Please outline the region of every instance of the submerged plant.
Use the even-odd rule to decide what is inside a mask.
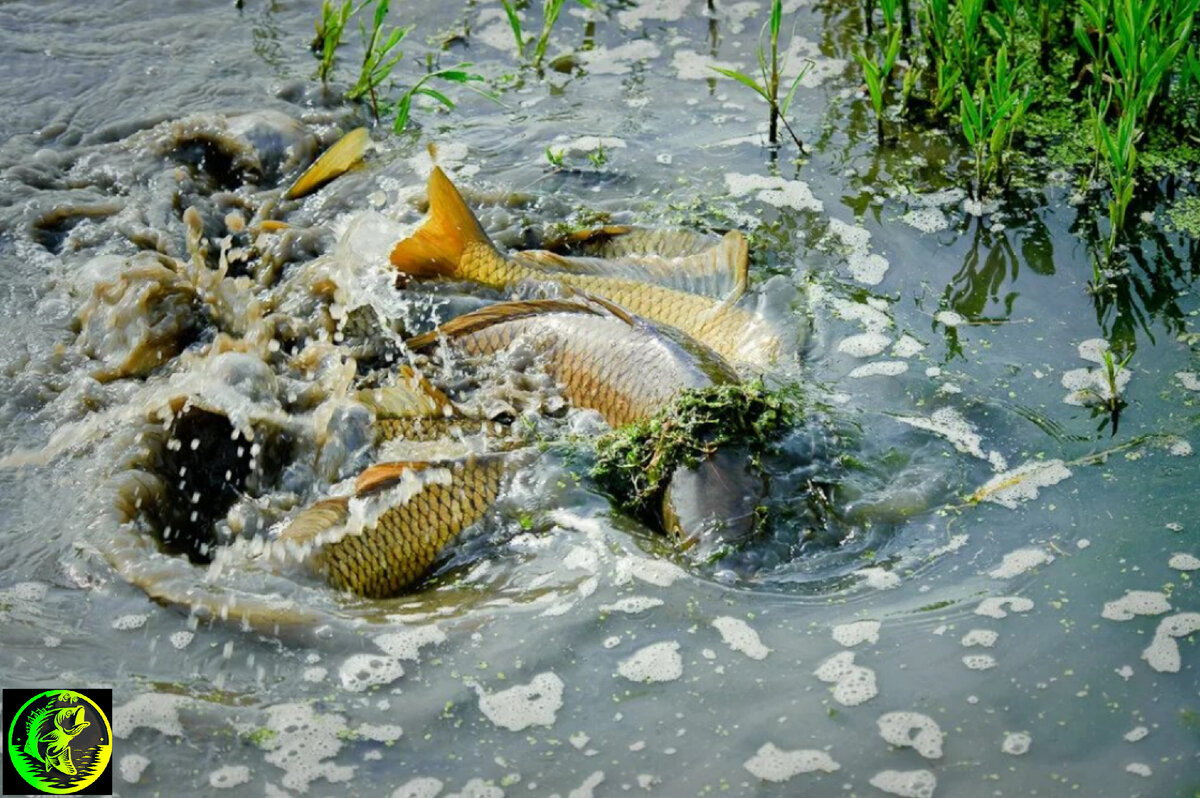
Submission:
[[[544,59],[550,36],[566,0],[543,0],[543,24],[539,35],[534,44],[532,63],[534,67],[539,67]],[[508,21],[516,44],[518,57],[523,59],[528,42],[514,4],[511,0],[501,0]],[[593,0],[576,0],[583,6],[590,9],[594,8]]]
[[[764,29],[769,32],[769,51],[765,50],[760,37],[757,56],[761,81],[735,70],[710,65],[713,70],[746,86],[755,92],[769,105],[769,142],[772,147],[779,146],[778,126],[780,121],[799,149],[803,150],[803,143],[787,121],[787,113],[802,79],[812,69],[812,62],[808,61],[800,69],[781,101],[779,95],[783,71],[786,67],[786,59],[781,61],[779,55],[779,36],[782,23],[782,0],[773,0],[770,17]]]

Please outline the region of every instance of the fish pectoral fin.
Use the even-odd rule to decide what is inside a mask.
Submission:
[[[453,339],[477,332],[497,324],[517,319],[551,313],[576,313],[600,315],[600,311],[584,302],[568,299],[544,299],[497,303],[458,317],[429,332],[411,338],[405,343],[409,348],[416,351],[430,347],[441,339]]]
[[[313,542],[323,533],[344,525],[349,519],[348,499],[343,497],[319,501],[300,512],[280,534],[277,540],[302,546]]]
[[[440,168],[435,166],[428,181],[429,212],[425,222],[412,236],[397,243],[391,252],[390,259],[393,266],[406,273],[416,276],[452,275],[457,272],[464,250],[473,242],[494,249],[492,242],[458,191]]]
[[[360,127],[347,133],[322,154],[289,188],[283,196],[287,199],[294,199],[305,196],[321,186],[347,172],[362,160],[370,139],[368,128]]]
[[[453,406],[447,396],[431,384],[425,377],[406,365],[401,367],[397,380],[390,385],[375,389],[363,390],[357,393],[358,401],[370,408],[378,418],[442,418],[453,414]]]
[[[407,473],[414,473],[428,468],[431,464],[423,461],[397,461],[373,465],[362,472],[356,480],[355,491],[357,496],[361,496],[381,490],[395,484]]]

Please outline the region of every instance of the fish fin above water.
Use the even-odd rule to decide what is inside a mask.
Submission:
[[[285,199],[296,199],[307,195],[323,185],[348,171],[361,161],[370,140],[368,128],[360,127],[345,134],[318,158],[287,190],[284,194]]]
[[[323,533],[345,524],[349,518],[348,499],[344,497],[321,500],[306,508],[297,515],[280,534],[278,540],[303,545],[313,542]]]
[[[546,299],[498,303],[458,317],[429,332],[414,337],[405,342],[412,351],[428,348],[443,338],[453,338],[468,335],[500,323],[550,313],[577,313],[595,315],[604,315],[600,309],[609,310],[610,303],[601,303],[590,297],[584,297],[585,301],[562,299]]]
[[[380,463],[369,467],[359,474],[355,486],[356,496],[362,496],[380,490],[389,486],[400,480],[404,474],[423,470],[437,464],[426,461],[395,461],[397,462]]]
[[[512,256],[516,262],[537,270],[573,274],[599,275],[632,279],[673,289],[733,302],[744,294],[747,286],[749,262],[747,240],[740,231],[730,231],[715,245],[696,253],[677,257],[669,257],[655,253],[623,255],[611,258],[597,257],[574,257],[543,250],[522,251]]]
[[[417,373],[410,367],[406,365],[401,367],[397,379],[391,384],[380,388],[358,391],[357,399],[374,412],[377,419],[388,418],[442,418],[453,413],[453,407],[448,397],[429,382],[424,376]]]
[[[396,244],[390,255],[391,263],[401,271],[414,276],[454,275],[458,267],[463,253],[469,244],[476,243],[495,248],[461,195],[439,167],[433,167],[428,184],[429,212],[425,222],[413,235]]]

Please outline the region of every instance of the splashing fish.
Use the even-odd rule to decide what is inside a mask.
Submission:
[[[779,335],[759,317],[733,304],[745,291],[748,257],[746,240],[738,231],[727,234],[718,248],[679,259],[675,263],[658,255],[627,259],[614,271],[611,264],[588,258],[565,258],[554,253],[534,251],[506,257],[497,250],[453,184],[437,166],[429,178],[430,213],[420,230],[395,245],[390,257],[392,264],[403,272],[420,277],[446,276],[470,279],[495,288],[508,288],[527,281],[566,285],[616,303],[632,313],[675,328],[711,348],[731,362],[763,369],[778,360],[782,347]],[[693,293],[666,285],[674,274],[698,270],[724,276],[730,291],[723,299]]]

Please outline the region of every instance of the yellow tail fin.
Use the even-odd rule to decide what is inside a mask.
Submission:
[[[440,168],[435,166],[428,181],[429,211],[426,221],[412,236],[399,242],[394,248],[390,257],[392,264],[401,271],[416,276],[454,275],[467,244],[480,243],[493,247],[492,243],[474,215],[457,190]]]

